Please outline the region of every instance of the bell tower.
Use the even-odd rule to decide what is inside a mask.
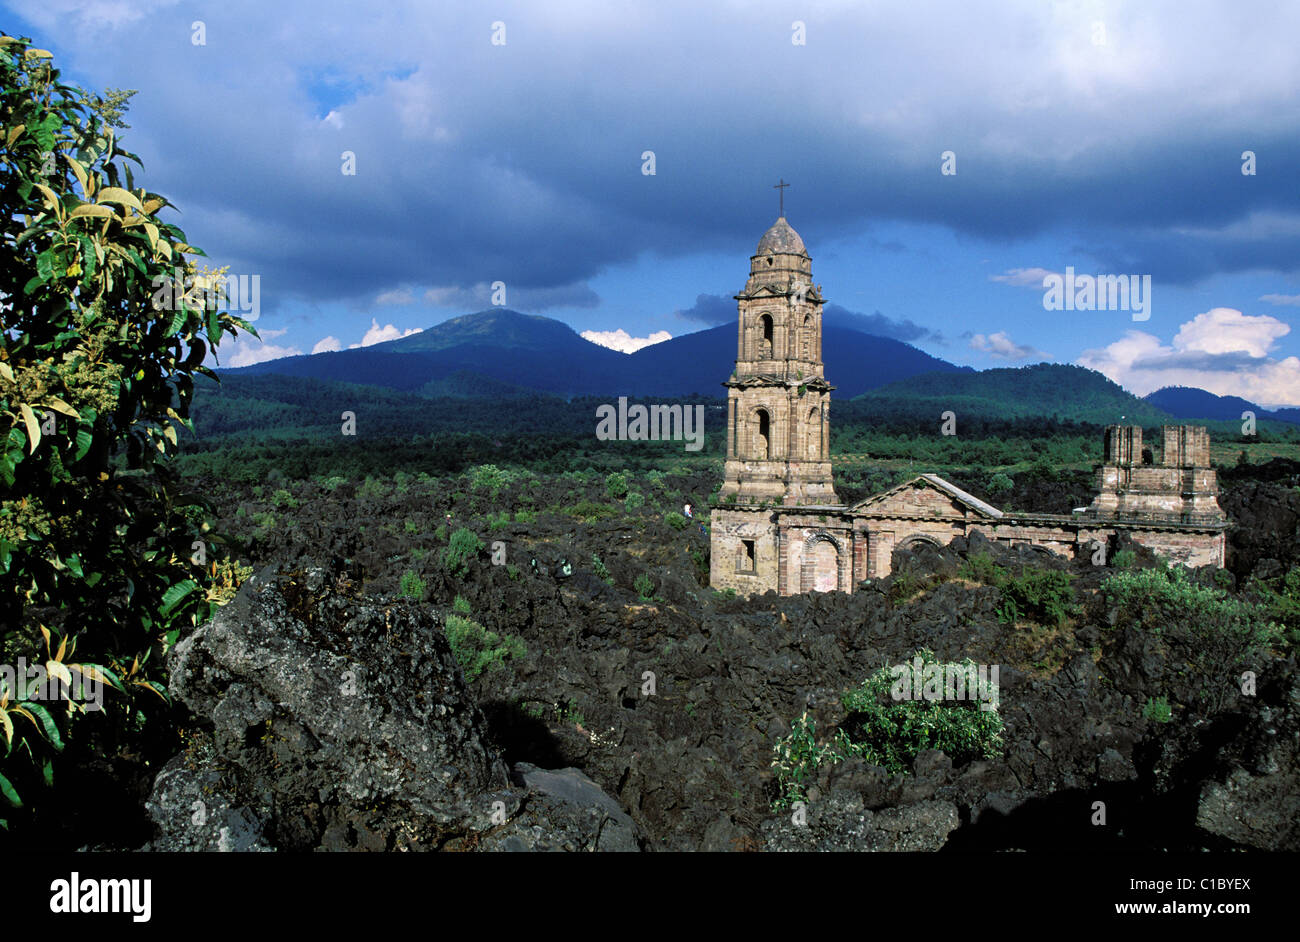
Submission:
[[[728,388],[728,431],[724,481],[717,500],[735,507],[762,502],[793,506],[841,504],[833,488],[829,444],[829,409],[831,386],[824,378],[822,355],[822,298],[819,287],[812,283],[810,258],[802,240],[782,215],[761,238],[751,262],[749,278],[738,296],[738,346],[734,373],[724,385]]]

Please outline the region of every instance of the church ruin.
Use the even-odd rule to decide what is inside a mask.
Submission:
[[[847,507],[834,492],[829,446],[830,385],[822,370],[822,288],[812,283],[811,260],[802,240],[782,215],[759,241],[745,286],[737,296],[739,316],[736,367],[728,381],[727,446],[723,485],[711,513],[711,586],[749,595],[775,589],[781,596],[811,591],[852,591],[862,581],[890,574],[894,549],[925,541],[939,546],[975,532],[1007,545],[1032,544],[1069,557],[1091,555],[1121,532],[1168,559],[1191,566],[1223,565],[1228,521],[1218,503],[1216,473],[1210,465],[1208,430],[1195,426],[1164,426],[1159,460],[1143,447],[1141,426],[1108,426],[1096,499],[1071,515],[1003,512],[933,474],[925,474]]]

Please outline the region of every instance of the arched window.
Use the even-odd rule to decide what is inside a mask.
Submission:
[[[822,425],[821,412],[818,407],[813,407],[808,414],[806,430],[806,459],[811,460],[819,460],[822,455]]]
[[[754,442],[755,448],[754,453],[757,458],[767,460],[771,458],[771,440],[770,417],[767,411],[763,409],[758,409],[755,415],[755,435]]]
[[[813,322],[810,315],[806,315],[803,324],[803,330],[801,340],[801,358],[805,360],[811,359],[811,351],[813,336]]]
[[[759,322],[761,333],[759,348],[759,359],[769,359],[773,357],[773,344],[774,328],[773,321],[770,315],[762,314]]]

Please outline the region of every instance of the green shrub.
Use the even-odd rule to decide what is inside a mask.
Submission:
[[[469,473],[472,488],[476,491],[487,490],[491,499],[495,499],[501,490],[512,481],[514,476],[511,472],[501,469],[494,465],[488,464],[475,467]]]
[[[676,530],[681,531],[689,526],[689,521],[684,515],[676,511],[672,511],[665,515],[665,522],[672,528]]]
[[[485,548],[485,544],[472,530],[463,527],[458,529],[451,535],[448,545],[444,550],[441,557],[444,568],[454,576],[462,578],[468,574],[469,564]]]
[[[357,497],[361,499],[380,499],[386,496],[387,489],[383,481],[372,476],[368,475],[357,490]]]
[[[987,553],[977,553],[969,556],[959,569],[959,574],[964,577],[991,586],[1000,587],[1009,577],[1009,572],[1003,567],[995,563],[991,555]]]
[[[1162,687],[1195,712],[1211,715],[1239,699],[1238,679],[1243,669],[1257,670],[1272,657],[1269,648],[1283,641],[1283,626],[1272,620],[1266,605],[1231,596],[1222,589],[1193,583],[1182,566],[1165,569],[1153,568],[1113,573],[1103,582],[1099,592],[1117,626],[1130,626],[1159,637],[1169,656],[1169,673]]]
[[[620,472],[615,472],[608,475],[605,480],[606,491],[609,497],[619,500],[623,498],[627,495],[629,487],[628,481],[626,473]]]
[[[648,601],[652,598],[655,586],[650,578],[647,574],[643,573],[638,576],[634,582],[634,587],[643,601]]]
[[[1008,624],[1013,624],[1022,618],[1028,617],[1040,624],[1055,626],[1062,624],[1076,609],[1074,602],[1073,576],[1066,572],[1054,570],[1042,570],[1026,568],[1021,575],[1007,579],[1001,587],[1003,597],[999,612],[1001,619]]]
[[[1124,549],[1115,553],[1111,559],[1111,564],[1112,568],[1124,570],[1132,568],[1136,561],[1136,552],[1130,549]]]
[[[618,516],[617,510],[612,507],[594,502],[588,499],[583,499],[575,505],[564,509],[564,513],[587,522],[593,522]]]
[[[471,608],[467,600],[461,595],[457,594],[453,600],[453,612],[467,616],[471,614]]]
[[[899,675],[894,668],[885,667],[872,674],[862,685],[842,696],[842,704],[850,713],[840,727],[848,739],[840,744],[847,754],[862,756],[894,773],[907,772],[918,753],[928,749],[942,750],[956,763],[997,756],[1001,747],[1002,719],[996,708],[998,697],[996,686],[990,685],[988,701],[977,701],[968,691],[968,698],[960,700],[894,699],[892,694]],[[969,659],[959,662],[941,663],[929,649],[921,649],[912,657],[921,659],[923,672],[936,668],[942,677],[953,671],[969,674],[977,668]]]
[[[166,689],[155,679],[160,660],[147,655],[208,618],[217,606],[212,568],[224,546],[207,527],[208,497],[178,477],[175,459],[190,424],[197,377],[216,377],[206,364],[224,339],[253,327],[227,310],[198,250],[172,221],[178,214],[167,198],[146,189],[137,158],[121,146],[117,130],[130,93],[94,95],[67,82],[48,51],[32,48],[29,40],[4,35],[0,48],[0,118],[5,130],[0,191],[0,479],[0,655],[7,664],[21,657],[34,664],[60,663],[72,676],[94,670],[112,688],[103,710],[85,716],[71,705],[24,703],[10,690],[0,711],[0,828],[8,828],[10,806],[23,808],[15,826],[81,811],[98,824],[89,806],[42,809],[65,741],[85,734],[81,756],[141,756],[160,742]],[[49,843],[49,828],[39,826],[23,848]]]
[[[1153,699],[1149,697],[1143,709],[1143,717],[1149,720],[1162,723],[1169,723],[1172,718],[1172,709],[1164,696]]]
[[[633,510],[642,507],[645,503],[645,499],[644,495],[638,492],[630,492],[627,496],[624,505],[627,510]]]
[[[411,534],[417,533],[419,529],[418,525],[412,520],[408,519],[404,519],[403,527],[405,532]]]
[[[276,490],[272,498],[273,505],[278,509],[296,509],[299,505],[299,501],[286,489],[281,488]]]
[[[536,521],[538,514],[537,510],[521,510],[515,513],[515,521],[519,523],[530,524]]]
[[[607,568],[598,555],[593,554],[592,558],[594,574],[600,579],[610,585],[614,585],[614,581]]]
[[[444,631],[456,659],[468,681],[473,682],[486,670],[493,671],[501,669],[507,658],[520,659],[526,655],[526,646],[521,638],[511,635],[501,636],[485,629],[477,623],[467,618],[453,614],[446,618]]]
[[[1256,581],[1250,586],[1260,595],[1266,619],[1277,625],[1286,643],[1293,645],[1300,643],[1300,567],[1292,569],[1281,578],[1269,581]]]
[[[960,576],[1000,589],[998,609],[999,618],[1009,624],[1027,618],[1044,625],[1057,626],[1077,611],[1071,573],[1025,567],[1019,576],[1013,576],[1009,570],[995,563],[988,553],[978,553],[970,556],[959,569]]]
[[[489,532],[495,532],[509,527],[510,523],[510,512],[504,510],[494,514],[489,514],[487,518],[488,528]]]
[[[1014,488],[1014,482],[1012,478],[1006,474],[1001,472],[997,472],[990,477],[987,487],[988,492],[995,497],[1009,494]]]
[[[426,584],[415,572],[408,570],[402,576],[400,582],[400,591],[402,595],[423,601],[426,591]]]
[[[252,520],[255,526],[254,536],[259,539],[264,539],[274,530],[276,521],[274,515],[269,512],[259,512],[253,515]]]

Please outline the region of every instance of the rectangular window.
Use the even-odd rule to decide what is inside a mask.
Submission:
[[[741,544],[738,548],[737,561],[737,572],[755,572],[755,541],[751,540],[742,540]]]

